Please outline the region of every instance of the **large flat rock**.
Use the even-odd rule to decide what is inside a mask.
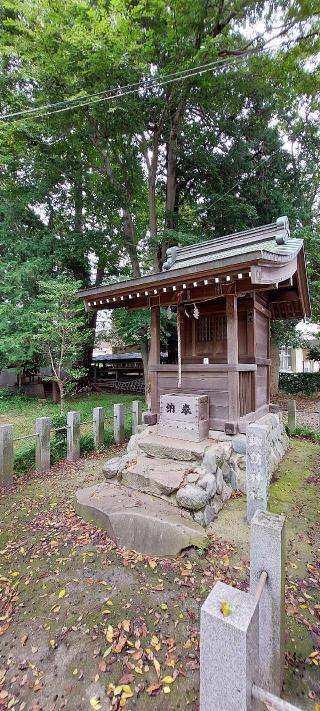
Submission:
[[[181,485],[185,482],[187,476],[192,470],[192,466],[186,462],[181,462],[174,460],[163,459],[141,455],[137,457],[137,461],[130,466],[124,469],[121,474],[121,481],[125,485],[151,494],[169,496],[177,491]]]
[[[119,546],[124,546],[147,555],[164,556],[174,556],[184,549],[193,546],[202,548],[206,547],[208,540],[203,528],[192,520],[188,514],[183,514],[181,510],[165,501],[145,493],[135,492],[131,489],[110,482],[95,485],[76,491],[76,512],[85,519],[104,529],[112,540]]]
[[[213,444],[211,439],[205,439],[199,442],[193,442],[181,440],[177,438],[169,437],[158,434],[157,426],[153,427],[148,427],[139,438],[138,445],[144,453],[151,457],[172,459],[182,461],[191,461],[202,460],[206,448]]]

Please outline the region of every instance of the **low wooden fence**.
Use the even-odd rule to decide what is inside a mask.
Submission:
[[[35,439],[35,469],[39,472],[47,471],[50,467],[50,445],[52,433],[66,432],[67,446],[67,460],[76,461],[80,456],[80,438],[81,426],[92,424],[92,429],[94,450],[101,450],[104,446],[105,423],[110,420],[113,424],[113,432],[115,444],[120,444],[125,441],[125,423],[126,409],[124,404],[114,404],[113,415],[107,416],[103,407],[97,407],[93,409],[92,419],[81,421],[80,411],[71,411],[67,413],[67,426],[52,428],[50,417],[40,417],[35,420],[35,433],[14,438],[14,426],[10,424],[0,425],[0,486],[7,487],[13,483],[14,463],[14,443],[28,439]],[[138,425],[142,423],[142,402],[137,400],[132,402],[132,433],[134,434]]]

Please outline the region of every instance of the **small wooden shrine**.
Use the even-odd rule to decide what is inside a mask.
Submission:
[[[246,432],[247,424],[269,412],[270,396],[270,323],[272,319],[300,319],[311,314],[303,244],[303,240],[290,237],[288,219],[282,216],[274,223],[186,247],[170,247],[162,273],[154,273],[138,278],[79,291],[89,310],[124,308],[133,309],[149,307],[151,311],[151,340],[149,358],[149,401],[152,412],[159,413],[160,395],[171,393],[209,395],[209,427],[214,430],[224,430],[229,433]],[[175,308],[177,315],[178,347],[178,362],[160,363],[160,307]]]

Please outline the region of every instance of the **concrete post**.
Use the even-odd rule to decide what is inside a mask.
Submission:
[[[268,492],[270,468],[271,448],[268,436],[268,430],[266,426],[253,423],[247,427],[246,477],[247,477],[247,519],[249,523],[257,510],[267,511],[268,503]]]
[[[104,443],[104,424],[105,412],[103,407],[97,407],[93,409],[93,429],[94,449],[97,450],[102,447],[103,447]]]
[[[72,461],[76,461],[80,456],[80,413],[76,411],[71,411],[67,413],[67,460]]]
[[[218,581],[201,608],[200,636],[200,711],[257,711],[261,707],[252,697],[251,692],[252,684],[257,682],[259,675],[259,614],[258,603],[253,596],[223,583]],[[229,614],[225,617],[221,610],[222,603],[229,605]]]
[[[267,512],[257,511],[251,520],[250,543],[250,593],[254,595],[261,572],[265,571],[267,575],[267,580],[260,598],[259,609],[259,641],[260,685],[269,692],[280,695],[283,681],[284,663],[284,635],[285,611],[284,607],[285,581],[285,517]]]
[[[7,424],[0,426],[0,486],[5,487],[5,488],[11,485],[13,481],[13,464],[14,460],[13,445],[13,425]]]
[[[44,472],[50,469],[50,433],[51,423],[50,418],[46,417],[36,418],[36,431],[37,435],[36,442],[36,471],[40,472]]]
[[[289,433],[293,433],[295,431],[296,427],[296,401],[294,400],[288,400],[288,427]]]
[[[141,401],[133,401],[132,404],[132,434],[136,433],[137,426],[141,424],[142,422],[142,405]]]
[[[125,441],[125,434],[124,430],[125,424],[124,425],[125,417],[125,408],[123,404],[114,404],[114,437],[115,443],[120,444]]]

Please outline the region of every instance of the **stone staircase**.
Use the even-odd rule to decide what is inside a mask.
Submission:
[[[145,554],[165,556],[174,555],[188,546],[205,547],[208,541],[204,528],[217,514],[226,499],[230,497],[232,490],[224,481],[221,467],[225,454],[231,450],[227,437],[220,432],[221,442],[208,439],[198,442],[190,442],[160,435],[156,427],[140,427],[130,441],[125,455],[107,460],[102,468],[106,482],[78,491],[76,497],[76,507],[80,515],[106,530],[117,545],[129,547]]]

